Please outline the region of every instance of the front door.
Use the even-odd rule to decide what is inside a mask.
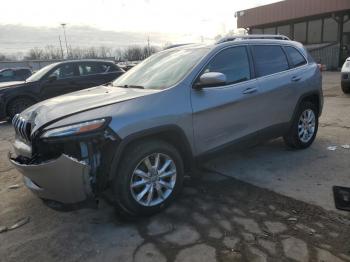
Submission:
[[[262,117],[262,112],[260,111],[259,90],[256,79],[251,79],[250,65],[247,47],[242,46],[228,48],[221,51],[214,57],[204,69],[201,73],[214,72],[218,72],[223,73],[226,77],[226,84],[222,86],[217,86],[199,89],[192,89],[191,99],[193,110],[193,122],[195,143],[197,154],[201,154],[227,144],[237,139],[256,132],[259,128],[256,124],[257,120]]]
[[[42,80],[41,87],[41,95],[42,99],[46,99],[57,96],[72,92],[79,90],[79,82],[78,84],[79,73],[78,69],[75,63],[69,63],[60,65],[54,69]]]

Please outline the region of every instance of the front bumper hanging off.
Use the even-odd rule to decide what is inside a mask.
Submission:
[[[11,162],[19,172],[23,174],[24,178],[24,182],[29,189],[43,199],[54,200],[66,204],[82,202],[92,195],[92,188],[89,180],[90,168],[88,165],[69,156],[62,154],[59,158],[38,164],[30,164],[22,163],[19,158],[15,158],[9,157]]]

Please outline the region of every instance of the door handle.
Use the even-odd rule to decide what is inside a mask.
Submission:
[[[299,76],[293,76],[291,80],[291,81],[296,82],[301,80],[301,77]]]
[[[243,91],[243,94],[250,94],[254,93],[258,91],[257,88],[253,87],[254,88],[248,88]]]

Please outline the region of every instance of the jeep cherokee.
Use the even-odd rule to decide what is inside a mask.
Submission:
[[[185,172],[193,167],[193,163],[200,158],[228,146],[270,139],[282,136],[287,146],[297,149],[307,148],[313,143],[318,129],[318,121],[323,105],[321,74],[317,65],[300,43],[287,40],[255,39],[238,39],[212,45],[186,45],[166,50],[153,55],[117,79],[109,86],[100,86],[64,95],[38,103],[14,117],[13,122],[16,132],[14,147],[15,155],[10,156],[11,162],[23,174],[25,185],[42,198],[65,203],[74,203],[98,197],[108,188],[112,190],[116,206],[131,216],[154,214],[167,206],[181,190]]]

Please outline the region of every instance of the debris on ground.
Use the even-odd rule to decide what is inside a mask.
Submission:
[[[13,230],[18,228],[26,224],[30,221],[30,217],[27,217],[23,218],[19,220],[14,224],[11,226],[6,229],[8,230]]]
[[[5,226],[0,226],[0,233],[5,232],[7,231],[7,227]]]
[[[345,149],[350,149],[350,145],[349,144],[345,144],[340,146]]]
[[[329,146],[328,145],[327,150],[334,151],[337,149],[337,146]]]
[[[18,184],[13,184],[15,185],[11,185],[7,188],[10,189],[16,189],[20,187],[20,185]]]
[[[287,219],[288,221],[292,222],[296,222],[298,219],[295,217],[291,217]]]

